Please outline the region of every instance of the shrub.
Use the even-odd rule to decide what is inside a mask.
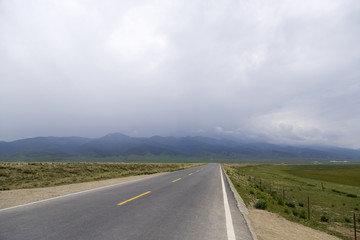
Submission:
[[[356,207],[353,209],[356,211],[360,210]]]
[[[292,212],[294,216],[298,216],[299,214],[299,212],[295,209],[293,209]]]
[[[320,219],[321,222],[329,222],[329,218],[327,216],[323,215],[322,215]]]
[[[265,210],[267,207],[267,202],[265,200],[261,199],[259,200],[258,200],[254,206],[256,209],[260,209]]]
[[[278,195],[277,197],[276,192],[271,192],[270,194],[273,199],[277,200],[278,199]]]
[[[300,202],[299,201],[299,206],[302,207],[304,207],[304,203]]]
[[[350,223],[351,222],[350,218],[346,217],[345,216],[344,220],[346,223]]]
[[[284,213],[289,214],[289,211],[286,207],[284,210]]]
[[[281,199],[283,198],[278,198],[277,201],[278,205],[279,205],[283,206],[284,204],[283,200]]]
[[[333,192],[341,194],[345,194],[346,193],[335,189],[332,189]]]
[[[295,208],[295,204],[292,202],[286,202],[285,205],[291,208]]]
[[[303,209],[300,213],[300,218],[305,219],[306,219],[306,213]]]
[[[248,192],[252,195],[256,194],[255,193],[253,190],[251,190]]]
[[[353,194],[346,194],[347,197],[356,198],[357,198],[357,195]]]

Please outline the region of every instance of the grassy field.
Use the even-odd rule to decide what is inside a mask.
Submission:
[[[356,186],[360,187],[360,165],[336,165],[338,166],[330,165],[298,165],[286,170],[287,173],[298,176],[302,177],[315,179],[317,180],[330,182],[343,184]]]
[[[201,164],[181,163],[78,163],[49,163],[45,162],[37,163],[4,163],[0,162],[0,190],[6,190],[43,187],[55,186],[67,184],[85,182],[137,175],[152,174],[162,172],[169,172],[197,166]]]
[[[257,205],[258,208],[265,208],[270,211],[278,213],[288,219],[329,233],[337,236],[343,239],[353,239],[354,234],[353,229],[353,212],[358,216],[357,221],[360,226],[359,216],[360,212],[360,165],[254,165],[224,164],[225,169],[229,175],[235,186],[247,205],[252,206]],[[310,201],[310,219],[308,219],[308,196]]]

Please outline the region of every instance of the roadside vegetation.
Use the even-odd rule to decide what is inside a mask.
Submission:
[[[353,227],[353,213],[357,215],[356,222],[360,226],[359,216],[360,212],[360,165],[278,165],[262,164],[256,165],[224,164],[224,168],[241,196],[248,207],[253,207],[266,210],[277,213],[290,220],[317,229],[324,231],[337,236],[343,239],[353,239],[354,234]],[[308,214],[308,205],[310,210],[310,217]],[[360,232],[358,227],[358,237]]]
[[[163,172],[170,172],[197,166],[202,164],[180,163],[78,163],[43,162],[21,163],[8,163],[0,162],[0,191],[8,190],[29,188],[48,187],[68,184],[101,180],[138,175],[153,174]]]

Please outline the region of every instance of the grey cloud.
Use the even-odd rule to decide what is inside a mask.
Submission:
[[[138,2],[114,1],[38,1],[0,1],[0,85],[0,113],[1,117],[0,134],[2,141],[41,135],[55,135],[62,136],[75,135],[95,137],[111,132],[121,132],[135,136],[166,135],[200,135],[237,137],[281,143],[326,144],[353,147],[359,147],[360,93],[359,81],[360,71],[360,32],[358,25],[360,18],[360,3],[354,0],[336,1],[193,1],[185,3],[180,1],[142,1]]]

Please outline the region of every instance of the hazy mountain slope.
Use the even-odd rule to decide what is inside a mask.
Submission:
[[[63,155],[68,155],[75,154],[78,147],[92,140],[90,139],[78,137],[37,137],[35,138],[31,138],[19,140],[11,142],[2,142],[0,145],[0,156],[15,155],[23,154],[26,155],[33,155],[31,154],[40,155],[51,155],[51,153]]]
[[[25,139],[9,142],[0,142],[0,156],[23,156],[27,157],[48,156],[58,156],[62,157],[73,156],[94,156],[98,157],[113,156],[140,155],[167,155],[180,156],[203,157],[214,156],[238,159],[277,159],[302,161],[317,160],[343,160],[360,161],[360,150],[331,147],[309,146],[296,146],[280,145],[265,143],[246,143],[225,139],[217,139],[205,137],[167,137],[155,136],[148,138],[135,138],[119,133],[113,133],[100,138],[92,139],[77,137],[41,137]]]

